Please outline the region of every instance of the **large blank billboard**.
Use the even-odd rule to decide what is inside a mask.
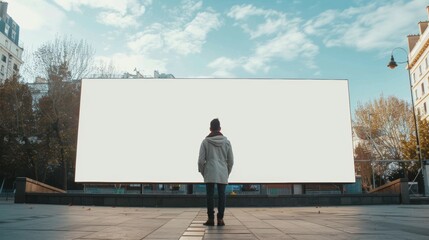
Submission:
[[[279,79],[83,79],[82,85],[75,181],[80,182],[174,183],[198,183],[204,180],[198,171],[197,162],[201,142],[209,133],[209,123],[214,118],[219,118],[223,133],[231,142],[234,155],[234,165],[229,181],[233,183],[339,183],[354,182],[354,171],[351,124],[348,84],[347,80],[301,80]]]

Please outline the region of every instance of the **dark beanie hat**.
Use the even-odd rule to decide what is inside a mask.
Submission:
[[[219,131],[220,129],[220,123],[219,119],[216,118],[214,119],[210,122],[210,129],[213,131]]]

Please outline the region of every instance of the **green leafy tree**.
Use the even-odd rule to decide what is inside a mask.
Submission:
[[[429,159],[429,121],[420,119],[419,121],[418,119],[419,138],[421,153],[423,160]],[[404,159],[414,159],[414,160],[418,159],[417,150],[416,146],[417,144],[415,133],[415,129],[413,125],[414,128],[410,129],[409,138],[403,140],[402,145],[402,150],[404,154]],[[414,162],[410,167],[412,170],[412,177],[414,178],[418,171],[420,167],[420,163]]]
[[[42,129],[41,138],[44,143],[45,155],[54,168],[59,167],[62,171],[63,178],[61,187],[67,190],[68,186],[69,177],[73,175],[73,170],[75,162],[76,152],[78,123],[79,117],[80,93],[80,85],[78,81],[71,82],[63,81],[65,74],[67,74],[67,68],[60,68],[56,71],[52,71],[50,75],[50,88],[48,94],[40,99],[37,105],[37,116],[39,129]]]
[[[36,163],[35,152],[34,147],[36,138],[34,137],[35,131],[35,125],[32,104],[32,95],[27,85],[18,81],[19,77],[15,75],[10,79],[6,79],[0,86],[0,175],[9,178],[15,177],[19,174],[24,174],[28,168],[35,170]],[[33,176],[38,177],[36,170]]]
[[[429,159],[429,121],[420,119],[419,121],[418,119],[419,138],[420,146],[423,160],[424,159]],[[408,159],[418,159],[416,148],[416,142],[417,144],[415,133],[414,126],[411,130],[409,139],[403,141],[403,145],[404,157]]]

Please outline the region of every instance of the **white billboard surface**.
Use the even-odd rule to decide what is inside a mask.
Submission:
[[[351,123],[348,84],[347,80],[233,79],[83,79],[82,86],[75,181],[80,182],[176,183],[199,183],[204,181],[198,170],[197,163],[201,141],[209,134],[209,123],[214,118],[219,118],[223,134],[231,141],[235,163],[229,179],[230,183],[314,183],[355,182],[354,171]]]

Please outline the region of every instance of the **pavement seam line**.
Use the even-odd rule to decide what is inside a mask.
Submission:
[[[164,224],[160,225],[160,226],[149,233],[142,238],[139,239],[141,240],[145,238],[153,233],[165,225],[173,219],[169,219],[171,220],[165,222]]]
[[[250,230],[245,224],[236,217],[235,216],[234,214],[231,215],[235,218],[236,218],[239,223],[246,228],[247,231],[257,239],[262,240],[257,236],[251,231]],[[245,211],[244,210],[243,208],[241,211],[241,212],[251,215],[251,214]]]

